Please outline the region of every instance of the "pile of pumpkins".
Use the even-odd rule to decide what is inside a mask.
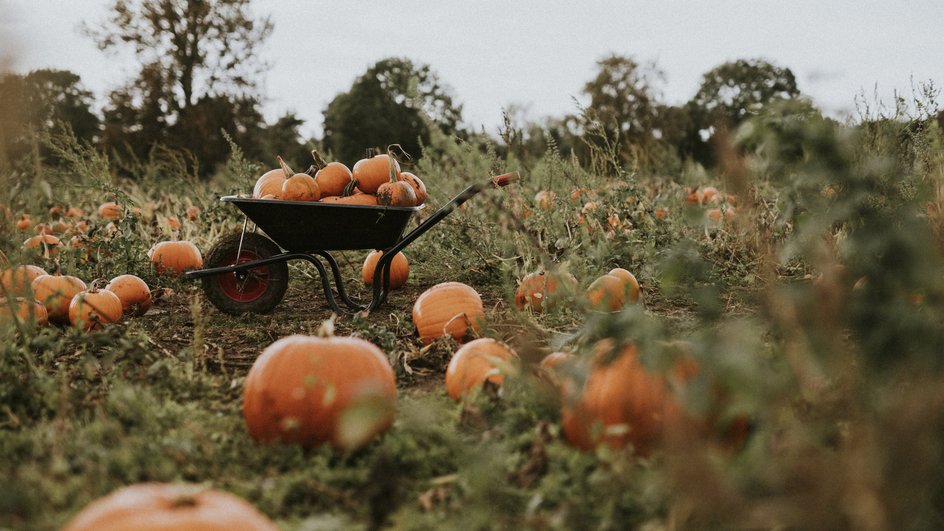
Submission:
[[[686,202],[690,205],[702,207],[711,206],[705,210],[705,220],[708,225],[712,227],[719,227],[725,223],[730,223],[736,221],[736,214],[735,205],[737,201],[735,196],[731,194],[722,194],[715,186],[707,186],[697,188],[689,189],[686,194]]]
[[[142,316],[152,305],[153,301],[150,288],[144,280],[137,276],[129,274],[118,275],[100,289],[101,281],[93,282],[91,286],[77,276],[61,274],[57,261],[55,272],[51,274],[37,265],[23,265],[7,268],[0,272],[0,320],[16,319],[20,323],[32,322],[42,326],[51,322],[71,326],[85,330],[101,329],[104,325],[115,323],[125,317]],[[158,274],[178,275],[187,270],[202,267],[202,256],[198,248],[190,241],[165,241],[155,244],[147,253]],[[54,253],[55,247],[46,247],[43,254],[48,257]]]
[[[279,168],[268,171],[257,179],[251,197],[258,199],[319,202],[357,205],[395,207],[412,207],[424,204],[427,198],[426,184],[411,172],[401,171],[398,161],[389,152],[360,160],[350,169],[341,162],[325,162],[317,151],[313,150],[314,163],[306,172],[296,172],[289,167],[282,158],[278,156]]]

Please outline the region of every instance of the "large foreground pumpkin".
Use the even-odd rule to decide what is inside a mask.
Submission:
[[[309,448],[327,442],[341,449],[352,449],[364,445],[393,423],[396,388],[394,373],[384,353],[370,342],[356,338],[327,338],[293,335],[278,340],[267,347],[253,365],[245,379],[243,411],[250,435],[258,441],[296,443]]]
[[[67,524],[63,531],[175,531],[276,531],[277,526],[245,500],[224,491],[202,489],[195,485],[152,483],[143,483],[122,488],[88,505]]]
[[[446,371],[445,381],[448,394],[455,400],[459,400],[465,396],[478,390],[487,382],[492,385],[499,386],[504,382],[507,366],[516,363],[518,359],[517,354],[505,344],[490,338],[481,338],[469,342],[458,349],[451,359]]]
[[[457,282],[445,282],[431,287],[417,299],[413,307],[412,317],[421,341],[425,344],[431,343],[434,339],[448,334],[458,341],[465,338],[470,327],[474,332],[479,329],[479,321],[484,318],[484,307],[480,295],[470,286]]]
[[[641,364],[636,346],[631,344],[614,353],[606,342],[601,341],[582,389],[578,389],[572,380],[565,383],[562,413],[562,425],[567,442],[580,449],[591,450],[603,443],[618,450],[632,444],[637,454],[646,455],[660,443],[671,430],[683,429],[687,423],[681,405],[670,391],[663,377],[648,370]]]

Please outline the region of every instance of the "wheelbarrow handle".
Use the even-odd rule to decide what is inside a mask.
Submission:
[[[518,176],[517,172],[511,172],[500,175],[491,177],[491,182],[497,187],[503,187],[513,183],[518,180]]]

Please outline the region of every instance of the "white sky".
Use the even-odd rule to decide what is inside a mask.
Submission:
[[[323,109],[335,95],[348,89],[355,78],[380,58],[400,55],[431,66],[463,105],[466,124],[496,133],[503,108],[513,104],[526,107],[531,118],[575,112],[574,99],[595,72],[595,61],[611,52],[634,56],[640,63],[652,60],[668,75],[663,98],[672,104],[687,101],[696,91],[703,73],[730,59],[762,57],[794,70],[801,91],[813,97],[818,105],[833,114],[854,111],[854,96],[864,89],[870,96],[877,85],[881,98],[890,100],[894,89],[910,94],[912,83],[930,80],[944,87],[944,0],[623,0],[584,1],[536,0],[345,1],[257,0],[255,13],[271,13],[275,26],[264,53],[275,64],[265,81],[265,115],[270,119],[291,110],[307,122],[303,129],[307,134],[320,134]],[[0,0],[0,31],[15,38],[17,58],[13,68],[20,72],[46,67],[68,69],[80,74],[85,86],[101,96],[135,73],[135,63],[109,59],[77,30],[82,20],[93,23],[105,18],[110,0]]]

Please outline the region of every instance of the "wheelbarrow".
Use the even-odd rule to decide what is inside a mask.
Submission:
[[[202,286],[207,299],[222,312],[230,314],[269,313],[282,300],[289,285],[288,260],[300,259],[311,263],[318,271],[326,300],[332,309],[340,314],[375,310],[386,301],[390,282],[390,265],[395,255],[469,199],[488,186],[502,187],[516,180],[515,172],[489,178],[489,182],[470,185],[415,228],[404,236],[403,232],[414,213],[425,207],[391,207],[247,198],[236,196],[225,196],[220,199],[233,204],[245,214],[242,230],[223,237],[210,249],[204,262],[205,268],[184,273],[184,278],[202,280]],[[374,272],[371,300],[365,303],[353,300],[344,288],[340,267],[330,251],[357,250],[383,250]],[[334,296],[331,284],[333,278],[338,297]]]

